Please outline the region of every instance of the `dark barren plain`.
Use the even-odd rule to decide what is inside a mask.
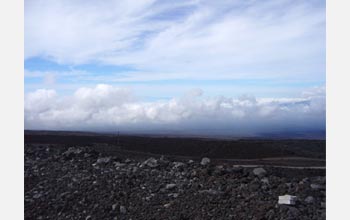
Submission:
[[[121,135],[75,132],[33,131],[25,131],[25,195],[24,199],[25,209],[25,219],[189,219],[325,219],[325,140],[277,140],[257,139],[221,140],[201,138],[159,137]],[[296,196],[297,200],[295,205],[278,205],[278,196],[286,194]]]

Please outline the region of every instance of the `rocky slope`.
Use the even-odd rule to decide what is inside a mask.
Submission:
[[[325,180],[324,171],[312,170],[297,170],[266,167],[262,169],[237,167],[229,164],[218,164],[206,159],[199,161],[180,161],[163,157],[157,158],[127,158],[122,155],[112,156],[104,155],[88,147],[63,147],[31,146],[27,145],[25,149],[25,219],[122,219],[269,219],[325,219]],[[297,196],[297,203],[293,205],[278,205],[278,196],[286,194]]]

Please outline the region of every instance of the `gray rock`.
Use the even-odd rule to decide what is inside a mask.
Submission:
[[[145,165],[152,168],[158,167],[158,161],[154,158],[152,157],[143,162],[143,165]]]
[[[200,164],[204,166],[210,163],[210,159],[206,157],[202,158],[202,159],[200,163]]]
[[[71,147],[70,148],[62,154],[65,156],[70,156],[74,155],[79,154],[83,151],[82,150],[77,148]]]
[[[115,210],[117,208],[117,204],[113,204],[112,206],[112,210]]]
[[[203,193],[213,195],[220,195],[224,193],[221,191],[210,189],[208,190],[200,190],[199,193],[202,194]]]
[[[223,165],[219,165],[215,167],[217,168],[215,169],[221,170],[225,167]]]
[[[287,213],[288,213],[288,216],[294,218],[298,218],[300,214],[300,212],[297,208],[293,207],[289,207],[289,209]]]
[[[265,177],[261,179],[261,182],[265,184],[269,184],[269,182],[268,178]]]
[[[126,214],[127,210],[126,210],[125,206],[120,206],[120,213],[122,214]]]
[[[275,215],[275,213],[273,209],[271,209],[266,213],[265,218],[268,220],[273,220]]]
[[[34,195],[33,198],[36,199],[40,198],[42,195],[41,193],[38,193]]]
[[[168,196],[171,197],[176,198],[180,195],[177,193],[169,193]]]
[[[162,205],[166,208],[170,207],[171,204],[169,203]]]
[[[186,164],[181,162],[173,162],[174,168],[178,168],[186,166]]]
[[[176,187],[176,184],[167,184],[166,187],[167,190],[170,190]]]
[[[118,162],[114,162],[114,166],[117,167],[122,167],[126,165],[126,164]]]
[[[322,176],[317,176],[319,177],[316,177],[317,182],[322,183],[320,184],[325,184],[326,182],[326,177]]]
[[[267,173],[265,169],[261,168],[256,168],[253,170],[253,174],[259,177],[264,177],[266,174]]]
[[[96,162],[95,163],[96,165],[100,164],[109,163],[111,159],[111,157],[104,157],[102,158],[98,158]]]
[[[309,182],[309,178],[305,177],[307,178],[303,178],[302,181],[305,183]]]
[[[310,187],[315,190],[321,190],[325,189],[325,186],[317,184],[310,184]]]
[[[308,196],[304,201],[309,204],[313,203],[314,201],[314,197],[310,196]]]

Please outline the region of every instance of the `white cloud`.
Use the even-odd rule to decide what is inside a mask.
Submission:
[[[49,1],[36,0],[32,1],[25,1],[25,57],[40,56],[50,57],[59,62],[67,62],[80,63],[96,59],[97,56],[121,49],[129,46],[142,27],[137,24],[137,20],[144,15],[141,13],[154,1],[150,0],[138,1],[138,4],[131,4],[130,1],[105,1],[101,2],[71,1]]]
[[[191,1],[160,1],[152,0],[130,1],[126,0],[88,1],[74,1],[64,0],[56,1],[33,0],[25,2],[25,58],[38,56],[66,64],[99,63],[117,65],[130,65],[140,71],[130,77],[143,78],[143,72],[150,73],[154,79],[158,75],[162,77],[168,75],[172,78],[178,74],[182,77],[199,78],[204,76],[238,78],[261,77],[287,77],[297,79],[311,79],[324,77],[325,61],[325,1],[294,1],[290,0],[276,1],[214,1],[199,0]]]
[[[108,85],[98,85],[93,88],[80,88],[72,96],[58,96],[54,90],[39,90],[25,95],[25,129],[97,130],[111,131],[118,129],[122,131],[145,132],[174,132],[211,134],[218,133],[228,135],[253,135],[261,133],[288,131],[316,131],[325,129],[325,93],[324,88],[318,88],[305,92],[301,97],[280,99],[258,99],[252,96],[242,96],[237,98],[221,97],[210,98],[203,96],[203,90],[197,89],[187,92],[181,97],[163,101],[145,102],[137,101],[130,90],[115,87]]]
[[[25,99],[25,111],[29,111],[35,114],[38,113],[47,111],[52,109],[54,106],[53,104],[55,103],[56,99],[55,99],[57,95],[55,91],[53,90],[40,89],[32,93],[26,94]]]

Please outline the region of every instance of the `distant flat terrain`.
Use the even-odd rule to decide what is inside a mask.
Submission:
[[[250,165],[248,164],[267,165],[294,166],[312,166],[314,167],[325,166],[325,160],[326,144],[325,140],[309,140],[293,139],[289,140],[263,139],[246,139],[230,140],[206,138],[165,137],[159,136],[140,136],[122,135],[118,136],[111,134],[80,132],[50,131],[25,131],[25,144],[36,145],[79,146],[90,146],[103,153],[109,155],[124,155],[128,157],[139,157],[144,158],[149,156],[164,155],[180,159],[199,159],[203,157],[208,157],[214,160],[228,162],[233,164]]]

